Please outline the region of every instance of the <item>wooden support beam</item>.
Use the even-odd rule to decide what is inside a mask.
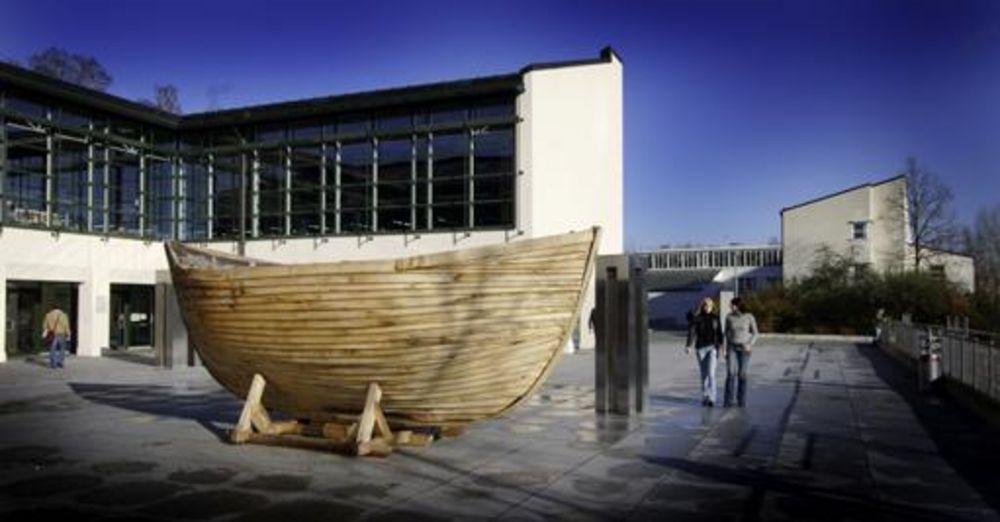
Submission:
[[[328,422],[321,424],[305,421],[273,421],[261,401],[266,383],[263,377],[257,373],[253,379],[239,420],[231,435],[233,443],[251,443],[273,446],[281,446],[339,452],[353,455],[383,457],[391,454],[395,445],[426,446],[435,438],[432,434],[420,433],[404,430],[394,434],[380,405],[382,391],[379,385],[373,382],[368,385],[363,409],[356,422]]]
[[[370,383],[368,386],[363,410],[358,422],[358,432],[355,440],[358,445],[371,441],[375,425],[376,410],[381,397],[381,389],[377,383]]]
[[[259,374],[255,374],[252,381],[242,412],[236,426],[231,434],[231,441],[238,444],[243,443],[248,441],[253,429],[252,423],[254,414],[260,407],[260,403],[264,389],[265,381],[263,377]]]

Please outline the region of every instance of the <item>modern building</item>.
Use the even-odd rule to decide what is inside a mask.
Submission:
[[[847,257],[860,269],[867,269],[881,273],[908,269],[914,266],[914,253],[906,206],[907,182],[905,176],[897,176],[882,181],[864,184],[785,208],[781,210],[783,261],[783,277],[786,282],[809,275],[824,253]],[[929,255],[924,259],[927,269],[944,277],[971,292],[975,285],[973,259],[969,256],[937,250],[929,250]]]
[[[601,254],[623,251],[622,61],[609,47],[595,59],[531,65],[508,74],[179,116],[0,63],[0,314],[5,320],[0,335],[0,360],[40,350],[40,317],[53,302],[69,312],[76,332],[73,349],[80,356],[100,356],[102,349],[117,345],[154,344],[166,364],[193,361],[169,286],[163,241],[175,239],[259,258],[289,263],[398,257],[558,234],[595,225],[602,226]],[[582,318],[581,346],[593,345],[586,324],[594,293],[590,291]]]
[[[844,256],[851,260],[857,269],[881,272],[909,269],[914,266],[914,255],[906,206],[907,182],[905,176],[898,176],[881,181],[864,184],[781,209],[782,244],[762,246],[729,246],[686,248],[667,248],[639,254],[647,258],[650,321],[653,328],[674,329],[686,326],[686,314],[705,297],[717,297],[723,290],[738,295],[779,283],[786,283],[808,276],[824,255]],[[927,248],[922,267],[970,292],[975,288],[974,262],[971,256]]]

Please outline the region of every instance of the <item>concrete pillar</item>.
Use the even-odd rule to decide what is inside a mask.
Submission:
[[[84,357],[100,357],[101,349],[110,345],[110,325],[109,321],[110,295],[110,284],[106,278],[99,274],[92,273],[78,288],[78,310],[77,355]]]
[[[6,362],[6,335],[8,316],[7,318],[6,304],[7,300],[6,291],[6,277],[4,265],[0,263],[0,321],[2,321],[2,327],[0,327],[0,363]]]
[[[189,366],[190,349],[186,327],[183,321],[173,285],[168,271],[158,271],[155,296],[155,342],[158,361],[160,365],[168,368]]]

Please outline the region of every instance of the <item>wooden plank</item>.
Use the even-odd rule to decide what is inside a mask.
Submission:
[[[372,440],[372,436],[375,424],[375,410],[381,398],[381,389],[377,383],[372,382],[368,386],[363,410],[358,422],[358,431],[355,440],[358,445]]]
[[[252,432],[252,418],[254,411],[259,407],[265,384],[265,379],[259,374],[254,374],[241,415],[234,429],[231,434],[231,441],[235,443],[241,443],[246,442]]]
[[[392,447],[390,443],[387,439],[379,437],[374,439],[357,444],[356,453],[359,456],[385,457],[392,453]]]

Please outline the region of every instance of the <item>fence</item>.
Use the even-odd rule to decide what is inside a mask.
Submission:
[[[882,323],[881,341],[884,347],[898,355],[916,364],[919,363],[921,352],[928,348],[935,350],[940,354],[942,376],[951,381],[963,384],[996,402],[1000,403],[1000,336],[988,333],[930,325],[887,320]]]

